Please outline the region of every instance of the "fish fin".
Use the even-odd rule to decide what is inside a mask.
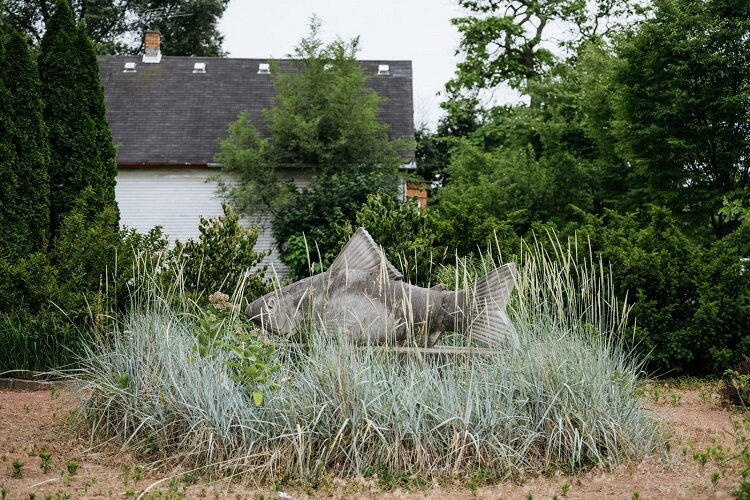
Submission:
[[[360,227],[350,239],[336,258],[329,269],[329,273],[332,275],[349,270],[355,270],[367,272],[379,272],[384,271],[390,280],[395,281],[399,281],[403,279],[403,275],[388,261],[380,246],[376,243],[364,228]]]
[[[511,292],[515,286],[516,272],[515,264],[508,263],[477,280],[466,292],[468,312],[468,333],[470,338],[479,340],[492,346],[500,346],[515,345],[517,341],[516,331],[506,313],[506,308]]]

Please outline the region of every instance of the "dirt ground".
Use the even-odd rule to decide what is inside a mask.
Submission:
[[[189,484],[179,472],[166,476],[142,470],[132,457],[114,449],[91,448],[88,441],[77,433],[69,422],[72,408],[76,405],[70,390],[58,390],[35,392],[0,392],[0,499],[131,498],[307,498],[312,495],[323,498],[452,498],[525,499],[578,498],[595,499],[732,498],[731,494],[739,485],[741,471],[749,465],[750,454],[745,447],[750,441],[750,427],[742,413],[720,407],[715,385],[705,383],[673,386],[662,382],[649,385],[644,394],[644,403],[659,419],[667,437],[667,445],[643,461],[622,466],[613,471],[591,471],[580,475],[528,478],[521,483],[502,483],[479,487],[465,484],[438,484],[410,491],[382,491],[375,481],[333,481],[319,492],[300,491],[281,487],[282,491],[230,482]],[[48,471],[42,470],[41,450],[49,451]]]

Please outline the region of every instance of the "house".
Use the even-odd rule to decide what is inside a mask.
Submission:
[[[172,241],[198,237],[199,216],[213,217],[221,214],[221,201],[216,195],[216,184],[208,178],[221,174],[221,165],[214,163],[220,140],[226,137],[229,124],[235,121],[241,111],[247,111],[252,122],[262,135],[267,134],[262,112],[272,106],[274,87],[267,59],[246,59],[162,56],[159,50],[159,33],[147,32],[145,41],[146,49],[144,56],[99,56],[101,82],[104,90],[108,121],[117,151],[118,171],[116,193],[122,224],[144,232],[159,224]],[[411,61],[360,61],[363,71],[369,76],[368,86],[386,100],[380,111],[380,119],[388,124],[392,138],[414,139]],[[274,249],[268,217],[244,221],[261,225],[258,250]],[[289,169],[283,175],[303,187],[310,179],[303,169]],[[282,275],[286,270],[274,252],[267,260]],[[414,150],[404,152],[404,169],[414,168]],[[291,67],[291,60],[280,60],[281,71]]]

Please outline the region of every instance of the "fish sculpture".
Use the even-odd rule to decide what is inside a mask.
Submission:
[[[328,332],[339,332],[359,343],[368,343],[398,345],[413,341],[422,346],[432,347],[444,331],[460,332],[489,345],[499,347],[517,344],[517,334],[506,313],[506,304],[515,285],[516,267],[512,262],[496,269],[461,291],[447,291],[440,287],[424,288],[404,282],[403,276],[386,258],[383,252],[365,229],[360,227],[350,239],[327,271],[301,280],[260,297],[247,306],[245,313],[254,322],[280,335],[291,336],[308,328],[322,327]]]

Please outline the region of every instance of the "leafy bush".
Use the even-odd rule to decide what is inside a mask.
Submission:
[[[208,294],[218,291],[232,291],[239,283],[244,282],[249,297],[255,297],[265,293],[264,273],[267,267],[259,265],[267,253],[257,253],[254,248],[258,238],[258,228],[248,229],[240,225],[240,215],[227,205],[223,205],[223,216],[209,219],[201,217],[199,227],[200,234],[198,240],[190,239],[184,243],[177,241],[169,259],[179,262],[186,291],[199,294]]]
[[[584,214],[582,221],[565,228],[568,234],[576,233],[579,239],[588,239],[594,252],[611,265],[615,285],[620,298],[627,297],[633,305],[631,320],[636,328],[635,340],[641,352],[647,355],[649,369],[658,374],[720,375],[745,357],[750,356],[750,343],[747,336],[747,326],[750,322],[750,273],[746,272],[747,261],[742,260],[750,255],[750,224],[745,224],[732,234],[705,247],[688,238],[680,225],[667,209],[652,207],[647,213],[622,215],[611,212],[600,218]]]
[[[280,247],[282,260],[288,265],[293,278],[307,277],[312,272],[320,272],[335,258],[339,248],[339,236],[335,228],[353,220],[369,195],[376,192],[389,184],[385,174],[376,170],[329,174],[319,174],[308,187],[296,195],[288,207],[275,213],[273,221],[273,234]]]
[[[345,244],[358,227],[364,227],[373,238],[384,249],[387,259],[402,272],[407,282],[423,286],[429,286],[433,269],[444,257],[436,247],[435,236],[432,226],[432,222],[427,213],[420,208],[415,199],[401,203],[385,193],[381,192],[367,196],[367,201],[356,214],[354,226],[348,221],[337,229],[341,239],[340,245]]]
[[[82,354],[83,346],[92,342],[92,338],[111,330],[111,322],[138,302],[131,294],[148,286],[142,276],[173,282],[178,278],[187,281],[192,298],[204,290],[217,291],[223,286],[246,286],[249,296],[264,293],[263,268],[255,268],[264,255],[253,251],[258,231],[242,228],[237,214],[227,209],[224,217],[201,221],[199,241],[189,241],[170,250],[159,227],[143,235],[131,229],[117,229],[117,212],[112,209],[96,212],[84,201],[89,194],[85,191],[76,207],[62,220],[58,236],[49,250],[34,253],[13,262],[0,258],[0,349],[8,354],[0,363],[0,373],[11,370],[47,371],[53,369],[74,366]]]

